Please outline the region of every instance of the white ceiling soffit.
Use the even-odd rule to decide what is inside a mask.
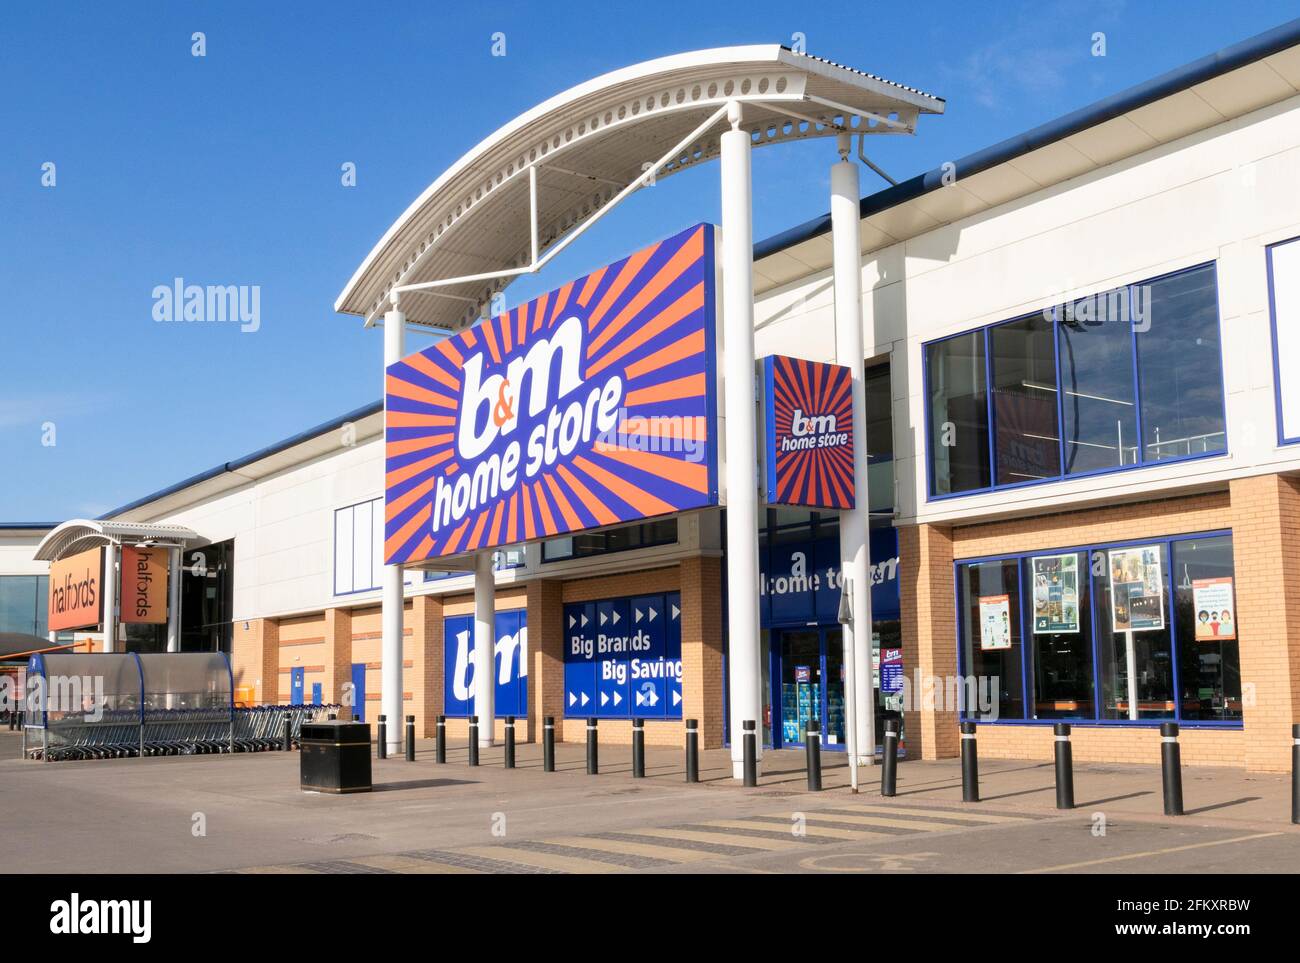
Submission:
[[[757,146],[836,134],[843,124],[856,133],[910,133],[921,113],[942,113],[945,102],[930,94],[776,45],[715,48],[652,60],[598,77],[553,97],[500,128],[453,164],[396,220],[365,259],[336,301],[335,310],[372,321],[386,310],[392,287],[525,267],[530,263],[529,167],[537,168],[539,248],[542,252],[640,176],[730,100],[743,102],[743,125]],[[457,330],[473,323],[494,294],[510,283],[507,277],[400,294],[407,321]],[[718,155],[722,122],[655,172],[658,180]]]
[[[863,253],[869,253],[963,219],[1208,128],[1230,121],[1300,94],[1300,47],[1292,47],[1178,92],[964,178],[942,188],[865,216],[861,225]],[[760,295],[832,266],[830,247],[818,236],[755,262],[755,292]],[[806,266],[806,273],[791,277],[794,264]]]
[[[52,562],[71,554],[108,544],[174,543],[183,546],[198,539],[197,533],[185,526],[145,523],[71,519],[53,529],[42,539],[34,555],[35,560]]]

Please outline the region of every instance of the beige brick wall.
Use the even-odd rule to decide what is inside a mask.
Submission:
[[[952,572],[953,542],[950,530],[943,526],[924,524],[899,528],[902,657],[904,670],[912,679],[918,672],[923,676],[948,677],[957,674],[957,654],[955,638],[955,602]],[[936,710],[921,711],[911,710],[904,714],[905,737],[909,754],[926,759],[949,757],[958,753],[957,720],[955,712]]]
[[[1291,724],[1300,721],[1300,490],[1295,479],[1274,475],[1266,475],[1232,481],[1230,520],[1234,531],[1234,561],[1245,731],[1244,755],[1246,768],[1282,771],[1290,768]]]

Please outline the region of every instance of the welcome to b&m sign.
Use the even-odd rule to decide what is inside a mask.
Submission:
[[[766,496],[768,503],[843,510],[855,508],[851,368],[775,355],[763,359]]]
[[[398,564],[501,546],[718,504],[716,291],[714,229],[703,223],[388,366],[386,382],[386,481],[385,562]]]

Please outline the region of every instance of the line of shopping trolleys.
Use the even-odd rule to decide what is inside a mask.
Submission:
[[[105,710],[98,720],[91,722],[80,719],[48,720],[43,731],[24,728],[25,744],[29,734],[42,740],[38,746],[24,745],[27,758],[52,761],[209,754],[282,750],[285,721],[290,723],[291,745],[298,746],[302,724],[341,713],[342,705],[273,705],[217,710],[209,708],[147,709],[142,717],[139,710]]]

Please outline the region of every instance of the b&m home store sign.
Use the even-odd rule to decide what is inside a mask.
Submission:
[[[716,379],[717,355],[714,228],[701,224],[410,356],[387,368],[385,563],[398,564],[483,549],[718,504]]]

